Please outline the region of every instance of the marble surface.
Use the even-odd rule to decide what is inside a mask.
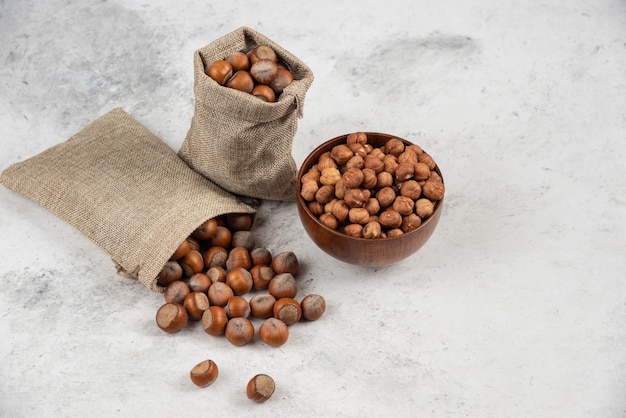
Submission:
[[[206,335],[196,324],[175,335],[165,335],[153,322],[163,296],[117,275],[109,257],[77,231],[27,199],[0,187],[0,417],[164,416],[185,415],[258,416],[583,417],[626,417],[626,152],[626,3],[618,0],[436,1],[418,0],[212,3],[158,0],[4,1],[0,3],[0,170],[59,143],[116,106],[125,109],[175,150],[181,146],[194,112],[192,54],[198,48],[241,26],[250,26],[278,42],[308,64],[315,74],[292,150],[298,165],[319,142],[355,130],[388,132],[417,142],[430,152],[441,166],[447,185],[447,201],[440,225],[427,245],[409,259],[387,268],[365,269],[337,262],[316,248],[301,228],[294,203],[263,202],[255,232],[259,240],[272,251],[293,250],[301,260],[300,292],[324,294],[329,308],[322,320],[295,326],[286,346],[271,349],[258,340],[241,349]],[[266,404],[254,404],[245,397],[245,385],[252,374],[270,373],[278,383],[275,395]],[[220,379],[209,388],[195,388],[187,377],[191,366],[208,357],[220,366]]]

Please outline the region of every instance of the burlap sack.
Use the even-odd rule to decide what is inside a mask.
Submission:
[[[304,63],[282,47],[258,32],[246,27],[242,27],[196,51],[194,55],[194,84],[195,108],[190,128],[178,155],[192,168],[223,188],[235,194],[269,200],[294,200],[297,169],[292,153],[292,146],[297,128],[298,117],[302,117],[305,95],[313,80],[313,73]],[[280,60],[287,64],[295,78],[274,103],[267,103],[249,94],[222,86],[205,74],[205,66],[238,51],[248,51],[258,45],[267,45],[275,50]]]
[[[192,170],[162,141],[123,110],[114,109],[89,125],[66,141],[50,148],[31,158],[8,167],[0,176],[0,183],[31,199],[76,228],[109,254],[116,266],[119,274],[136,279],[152,290],[164,290],[156,285],[156,276],[181,242],[206,220],[225,213],[255,213],[253,209]]]

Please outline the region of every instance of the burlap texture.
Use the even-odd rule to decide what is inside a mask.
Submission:
[[[0,183],[34,201],[76,228],[109,254],[121,275],[137,279],[151,290],[164,290],[156,285],[156,276],[181,242],[206,220],[225,213],[255,213],[253,209],[189,168],[172,149],[122,109],[115,109],[98,119],[64,142],[52,147],[33,157],[10,166],[0,176]]]
[[[298,118],[302,117],[305,95],[313,80],[313,73],[304,63],[278,44],[250,28],[242,27],[196,51],[194,55],[194,85],[195,107],[190,127],[178,155],[192,168],[218,185],[234,194],[269,200],[294,200],[297,169],[292,153],[292,147],[297,128]],[[238,51],[248,51],[259,44],[272,47],[294,75],[294,82],[288,85],[275,103],[267,103],[247,93],[221,86],[205,74],[205,66]]]

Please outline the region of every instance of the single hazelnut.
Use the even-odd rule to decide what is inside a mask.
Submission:
[[[362,231],[363,233],[363,226],[359,224],[349,224],[343,227],[343,233],[354,238],[362,238],[363,236]]]
[[[187,254],[191,249],[191,247],[189,241],[185,239],[177,248],[170,258],[170,260],[178,260]]]
[[[358,156],[364,159],[364,158],[368,153],[367,149],[365,145],[357,142],[351,144],[349,143],[348,142],[348,146],[355,156]]]
[[[364,168],[364,159],[362,156],[358,155],[354,155],[346,162],[344,166],[346,169],[351,168],[355,168],[360,170]]]
[[[207,293],[211,305],[223,307],[227,305],[228,301],[235,295],[232,289],[227,283],[221,282],[214,282],[210,287]]]
[[[273,90],[268,86],[264,84],[257,84],[253,89],[251,93],[254,96],[266,102],[271,103],[275,102],[275,94]]]
[[[320,223],[329,229],[333,230],[337,230],[339,226],[339,222],[335,216],[331,213],[326,212],[321,214],[318,219],[319,219]]]
[[[400,188],[400,194],[409,198],[415,201],[419,198],[422,192],[422,188],[416,180],[410,180],[403,182]]]
[[[331,185],[324,185],[320,187],[319,188],[318,190],[315,194],[315,200],[320,203],[324,204],[329,202],[335,198],[335,187]]]
[[[418,158],[418,162],[426,164],[429,168],[431,170],[435,170],[436,166],[436,164],[432,157],[427,153],[422,151],[422,155],[421,153]]]
[[[215,266],[222,267],[226,267],[226,261],[228,258],[228,252],[225,247],[217,246],[212,246],[204,252],[203,256],[204,262],[205,267],[209,269]]]
[[[251,311],[251,315],[257,318],[263,319],[271,317],[273,314],[273,307],[276,301],[276,298],[270,294],[255,294],[249,301]]]
[[[251,273],[247,269],[243,267],[235,267],[228,271],[226,275],[226,284],[231,288],[235,295],[242,295],[248,293],[252,289],[253,285],[253,281]]]
[[[211,238],[210,243],[211,246],[215,246],[219,247],[228,248],[231,246],[232,237],[232,233],[230,229],[226,226],[218,225],[215,235]]]
[[[395,176],[399,182],[403,182],[413,178],[415,168],[413,163],[409,162],[402,162],[404,163],[399,163],[396,169]]]
[[[397,158],[398,163],[402,162],[407,162],[416,163],[420,160],[418,160],[418,155],[410,148],[405,148],[404,152],[402,152]]]
[[[250,273],[252,277],[253,281],[253,289],[258,290],[262,290],[267,289],[268,285],[270,281],[274,276],[274,272],[270,266],[260,265],[255,265],[250,269]]]
[[[364,174],[362,170],[357,168],[348,168],[342,175],[343,184],[349,189],[358,188],[363,182],[364,178]]]
[[[233,233],[232,237],[231,246],[234,247],[240,247],[245,248],[248,252],[255,248],[256,244],[255,240],[254,235],[251,231],[247,230],[243,230],[241,231],[237,231]]]
[[[191,320],[198,321],[202,318],[202,315],[205,310],[209,308],[209,301],[206,293],[199,292],[191,292],[184,298],[183,305],[187,312]]]
[[[376,187],[377,183],[377,175],[374,170],[367,168],[363,168],[362,170],[363,176],[363,180],[361,184],[361,187],[368,189],[372,189]]]
[[[211,279],[207,274],[203,273],[196,273],[190,277],[188,283],[191,291],[196,292],[201,292],[206,293],[212,283]]]
[[[366,208],[350,208],[348,218],[351,223],[363,225],[367,223],[370,217],[370,214]]]
[[[186,326],[188,321],[188,314],[184,307],[180,304],[172,302],[167,302],[158,309],[156,316],[156,322],[158,327],[164,331],[170,333],[178,332]]]
[[[364,225],[362,232],[363,238],[372,239],[381,238],[382,228],[379,222],[377,221],[369,221],[368,223]]]
[[[443,183],[436,181],[431,180],[427,180],[422,187],[422,194],[429,199],[436,201],[443,199],[445,191],[445,187]]]
[[[341,177],[339,177],[339,178],[335,184],[335,195],[337,199],[343,200],[345,196],[345,193],[348,188],[345,186]]]
[[[350,208],[344,200],[338,200],[332,207],[330,213],[336,218],[339,223],[344,223],[348,219],[349,213]]]
[[[202,254],[198,251],[192,250],[179,261],[182,269],[186,277],[190,277],[195,274],[203,271],[204,267],[204,260]]]
[[[210,306],[209,309],[205,310],[202,316],[202,326],[204,331],[208,334],[214,336],[219,336],[224,335],[226,326],[228,321],[228,317],[224,308],[219,306]]]
[[[190,236],[186,238],[187,243],[188,242],[190,249],[191,250],[201,251],[201,246],[198,240]]]
[[[394,201],[392,206],[394,210],[398,212],[400,215],[405,216],[411,214],[413,211],[415,205],[415,201],[405,196],[400,195],[396,197]]]
[[[253,63],[250,68],[250,73],[253,79],[258,83],[264,85],[269,85],[277,76],[278,72],[278,68],[275,61],[270,60],[266,59],[262,59]],[[274,94],[273,89],[271,94]],[[268,88],[272,88],[268,86]]]
[[[275,274],[289,273],[295,277],[297,274],[299,267],[299,263],[297,258],[294,252],[290,251],[286,251],[280,253],[274,257],[272,261],[271,266]]]
[[[246,270],[250,269],[252,266],[252,260],[250,256],[249,252],[247,248],[241,246],[237,246],[232,248],[229,253],[228,258],[226,262],[226,269],[231,271],[236,268],[242,268]],[[228,281],[228,273],[227,275],[227,283]]]
[[[235,73],[225,84],[226,87],[241,91],[250,94],[254,87],[254,81],[252,77],[248,71],[240,70]]]
[[[418,163],[413,163],[414,167],[414,175],[415,179],[419,181],[423,180],[427,180],[430,176],[431,171],[429,167],[424,163],[416,162]]]
[[[273,317],[269,317],[261,325],[259,329],[259,338],[265,343],[273,347],[278,347],[283,345],[288,340],[289,334],[288,326],[281,320]]]
[[[186,296],[191,292],[189,285],[183,281],[179,280],[171,283],[166,287],[163,293],[164,298],[165,302],[172,302],[177,303],[182,305]]]
[[[322,169],[320,177],[319,182],[324,185],[335,185],[340,178],[341,178],[341,174],[339,170],[335,167],[327,167]]]
[[[236,317],[229,320],[226,326],[225,333],[226,339],[232,344],[236,346],[242,346],[251,342],[254,336],[254,326],[249,319],[241,317]]]
[[[421,218],[417,214],[413,213],[403,217],[402,222],[400,228],[402,232],[407,233],[419,228],[422,222]]]
[[[325,211],[324,209],[325,205],[319,202],[315,201],[311,202],[308,202],[307,205],[308,208],[313,215],[317,217],[321,216]]]
[[[248,213],[230,213],[225,216],[225,224],[230,231],[234,233],[240,231],[250,231],[253,223],[253,216]]]
[[[375,196],[379,203],[381,208],[386,208],[391,205],[392,205],[396,197],[395,191],[389,186],[384,187],[377,192]]]
[[[319,156],[317,165],[318,165],[319,170],[323,172],[324,168],[338,168],[338,166],[334,159],[331,157],[331,153],[332,152],[328,151],[323,153]]]
[[[226,273],[225,269],[221,266],[212,266],[206,271],[206,275],[210,278],[211,282],[211,283],[220,282],[225,282],[226,277]]]
[[[176,261],[169,260],[171,261],[166,262],[164,266],[161,270],[157,278],[156,284],[164,287],[175,281],[179,280],[183,276],[183,271],[181,265]]]
[[[309,169],[306,173],[302,175],[301,180],[302,184],[309,180],[314,180],[312,181],[318,182],[320,178],[321,174],[321,172],[316,164],[311,169]]]
[[[400,236],[404,234],[403,230],[399,228],[395,228],[387,231],[386,234],[387,238],[391,238]]]
[[[398,156],[404,151],[405,147],[404,142],[397,138],[391,138],[385,143],[384,147],[384,151],[386,154],[390,154],[395,156],[397,157]]]
[[[415,211],[418,216],[423,219],[428,217],[432,215],[434,211],[434,205],[432,201],[426,198],[420,198],[415,203]]]
[[[275,52],[271,47],[264,45],[260,45],[255,47],[247,54],[251,64],[253,64],[262,59],[269,60],[276,62],[278,58]]]
[[[364,208],[366,209],[370,216],[378,214],[381,208],[378,199],[374,197],[375,198],[369,198],[366,202]]]
[[[384,163],[381,158],[376,157],[378,156],[372,155],[370,152],[364,159],[364,167],[367,168],[374,170],[377,174],[383,172],[385,167]]]
[[[313,321],[319,319],[324,313],[326,308],[326,304],[325,300],[321,295],[317,294],[309,294],[304,297],[300,303],[302,311],[302,317],[307,320]]]
[[[379,216],[379,222],[382,227],[388,229],[399,228],[402,223],[402,216],[396,211],[392,209],[387,209],[382,212]]]
[[[275,275],[270,281],[268,285],[268,290],[270,295],[274,296],[277,300],[283,298],[295,298],[298,288],[296,281],[293,275],[289,273],[281,273]]]
[[[310,202],[316,200],[315,196],[318,190],[319,190],[319,186],[317,182],[313,180],[308,180],[301,185],[300,194],[303,199]]]
[[[251,379],[248,383],[246,389],[246,394],[248,398],[256,402],[264,402],[268,400],[273,394],[275,390],[275,383],[273,379],[269,376],[265,374],[258,374]]]
[[[351,208],[362,207],[366,200],[366,197],[363,190],[359,189],[346,189],[344,196],[344,200],[347,205]]]
[[[193,383],[197,386],[202,387],[206,387],[212,384],[218,377],[219,372],[218,367],[212,360],[204,360],[193,367],[190,372],[190,378]]]
[[[367,143],[367,137],[365,133],[363,132],[356,132],[349,134],[346,139],[346,141],[348,145],[356,143],[362,144],[362,145]]]
[[[386,154],[381,148],[372,148],[372,150],[367,154],[373,158],[374,157],[380,159],[382,162],[382,160]]]
[[[272,256],[271,252],[266,248],[262,247],[258,247],[253,249],[250,253],[250,255],[252,262],[254,266],[261,265],[268,266],[271,264]]]
[[[270,82],[270,86],[274,91],[277,97],[279,96],[287,86],[288,86],[294,81],[294,77],[292,72],[285,68],[278,67],[276,77]]]
[[[241,317],[246,318],[250,315],[251,310],[249,302],[242,296],[236,295],[231,298],[224,309],[229,319],[237,317]]]
[[[291,325],[299,321],[302,315],[301,305],[293,298],[282,298],[277,300],[273,307],[273,316],[283,321],[287,325]]]
[[[336,162],[338,166],[342,166],[346,164],[349,159],[354,155],[348,146],[344,144],[340,144],[333,147],[330,152],[331,158]]]
[[[376,187],[380,189],[391,186],[394,184],[394,180],[393,175],[388,172],[384,171],[383,171],[377,174],[377,182]]]
[[[383,157],[384,168],[384,172],[385,171],[393,175],[395,175],[399,163],[396,157],[390,154],[388,154]]]
[[[224,85],[233,74],[233,69],[231,65],[227,61],[223,60],[217,60],[209,66],[206,70],[206,74],[214,80],[220,85]]]
[[[235,72],[240,71],[245,71],[249,69],[250,64],[248,56],[243,52],[239,51],[228,55],[225,59],[231,66]]]

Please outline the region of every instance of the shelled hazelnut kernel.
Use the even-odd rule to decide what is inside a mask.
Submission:
[[[346,136],[346,144],[339,144],[322,153],[307,172],[302,174],[300,187],[301,195],[309,211],[326,227],[353,237],[370,239],[391,238],[411,231],[419,227],[424,220],[433,214],[439,201],[443,199],[445,187],[434,160],[416,144],[407,144],[399,138],[390,138],[381,146],[373,147],[368,141],[367,133],[355,132]],[[334,198],[329,200],[329,191],[318,192],[321,187],[334,186]],[[360,210],[367,209],[369,218]],[[417,202],[421,199],[426,199],[420,203],[419,208]]]
[[[218,377],[219,372],[218,367],[213,360],[204,360],[193,367],[190,372],[190,378],[192,382],[196,385],[200,387],[205,387],[211,385]]]

